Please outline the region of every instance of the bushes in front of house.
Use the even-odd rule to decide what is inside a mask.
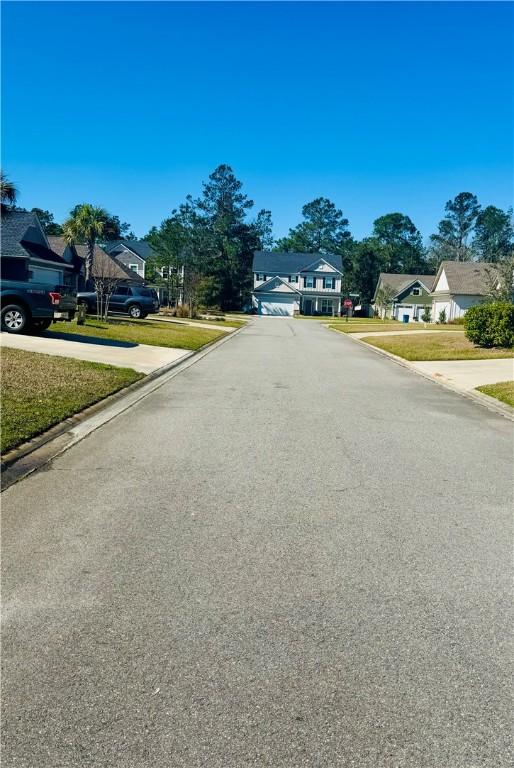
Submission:
[[[507,302],[491,302],[470,307],[466,312],[464,324],[465,334],[471,342],[484,347],[514,347],[514,304]]]

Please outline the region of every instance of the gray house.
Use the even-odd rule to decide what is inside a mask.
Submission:
[[[308,315],[326,315],[331,316],[339,314],[341,310],[341,301],[342,261],[341,256],[330,254],[256,251],[253,260],[253,280],[252,305],[257,314],[266,315],[290,316],[296,313]]]
[[[447,321],[458,319],[463,316],[469,307],[481,303],[499,283],[499,276],[494,264],[483,262],[468,262],[442,261],[434,281],[434,286],[432,294],[432,315],[434,320],[438,319],[443,310]]]
[[[60,253],[54,250],[35,213],[26,211],[6,210],[2,212],[1,231],[1,271],[3,279],[18,280],[45,284],[60,285],[76,288],[80,269],[80,263],[69,249]]]
[[[108,275],[118,280],[124,285],[137,284],[144,285],[144,280],[136,273],[127,266],[121,262],[113,255],[108,253],[98,245],[95,246],[92,269],[92,277],[104,275]],[[79,290],[84,290],[84,264],[87,257],[87,249],[86,245],[80,244],[68,244],[64,238],[60,236],[49,236],[48,238],[51,248],[63,258],[74,261],[78,266],[80,271]]]
[[[146,275],[146,260],[155,253],[146,241],[128,240],[120,240],[108,243],[104,246],[104,250],[108,253],[116,257],[116,259],[139,276],[144,279]]]

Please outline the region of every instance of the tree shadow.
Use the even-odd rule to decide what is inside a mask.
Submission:
[[[132,342],[101,338],[94,336],[88,336],[80,334],[61,332],[44,332],[41,336],[48,339],[58,339],[96,345],[123,348],[133,348],[139,346],[137,342]]]

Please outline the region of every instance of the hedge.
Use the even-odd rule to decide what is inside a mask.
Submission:
[[[514,304],[507,302],[492,302],[473,306],[467,310],[464,321],[465,334],[470,341],[483,347],[514,347]]]

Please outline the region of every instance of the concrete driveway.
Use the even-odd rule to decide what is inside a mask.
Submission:
[[[159,347],[120,341],[107,340],[90,337],[91,341],[74,341],[46,336],[16,335],[3,332],[0,336],[0,345],[28,351],[73,358],[128,368],[147,374],[173,362],[180,360],[189,354],[189,350]]]
[[[512,487],[513,432],[511,422],[314,323],[258,318],[252,325],[35,474],[3,493],[3,765],[20,767],[241,768],[260,765],[276,768],[506,768],[512,761],[510,716]]]

